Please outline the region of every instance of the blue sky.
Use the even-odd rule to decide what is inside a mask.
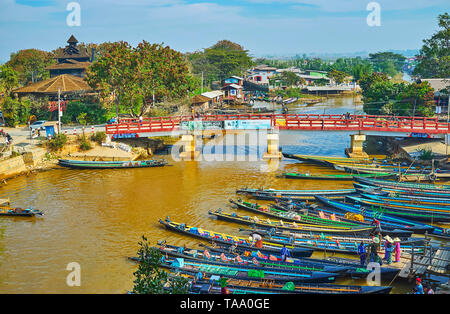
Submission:
[[[82,42],[127,41],[133,45],[143,40],[167,44],[182,52],[199,50],[210,46],[221,39],[228,39],[243,45],[254,56],[273,54],[282,55],[292,55],[306,53],[347,53],[359,51],[375,52],[393,49],[420,49],[423,39],[431,36],[437,29],[437,16],[448,11],[448,0],[377,0],[381,8],[381,27],[369,27],[366,22],[369,12],[365,9],[370,0],[79,0],[81,11],[81,27],[71,27],[66,24],[67,11],[66,6],[72,0],[0,0],[0,61],[7,61],[11,52],[29,48],[52,50],[65,44],[72,33]]]

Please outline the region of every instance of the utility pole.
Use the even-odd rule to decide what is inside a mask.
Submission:
[[[203,89],[204,81],[203,71],[202,70],[201,77],[201,93],[203,93]]]
[[[447,125],[449,124],[450,118],[450,90],[449,93],[447,107]],[[448,148],[450,143],[449,142],[449,133],[448,133],[444,136],[446,136],[446,155],[448,159]]]
[[[59,88],[58,91],[58,132],[61,132],[61,100],[60,96],[61,92]]]

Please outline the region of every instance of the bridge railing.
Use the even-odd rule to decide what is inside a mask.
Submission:
[[[439,122],[437,118],[417,117],[397,117],[394,121],[391,116],[355,115],[351,115],[349,119],[344,115],[339,114],[245,114],[230,114],[226,115],[206,115],[200,116],[199,120],[206,121],[249,120],[271,120],[271,126],[277,126],[281,129],[314,130],[365,130],[411,132],[441,133],[450,133],[450,124]],[[199,119],[193,116],[175,116],[173,117],[156,117],[144,118],[141,123],[138,119],[121,119],[118,124],[112,124],[106,125],[106,134],[113,134],[163,132],[168,132],[179,129],[181,122],[186,121],[193,121]]]

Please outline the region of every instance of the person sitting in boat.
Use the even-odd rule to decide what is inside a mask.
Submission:
[[[379,220],[375,218],[373,218],[372,225],[375,225],[376,226],[376,230],[377,232],[381,232],[381,225]]]
[[[280,253],[281,257],[281,259],[284,263],[286,261],[287,257],[291,257],[291,256],[290,252],[288,248],[286,248],[285,244],[283,244],[283,248],[282,248]]]
[[[249,239],[251,242],[251,246],[254,246],[258,248],[262,248],[263,246],[262,236],[260,234],[256,233],[252,233],[249,238]]]

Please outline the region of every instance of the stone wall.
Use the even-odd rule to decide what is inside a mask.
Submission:
[[[6,179],[20,174],[26,172],[27,170],[24,160],[25,159],[21,156],[17,156],[19,157],[15,157],[0,161],[0,180]]]

